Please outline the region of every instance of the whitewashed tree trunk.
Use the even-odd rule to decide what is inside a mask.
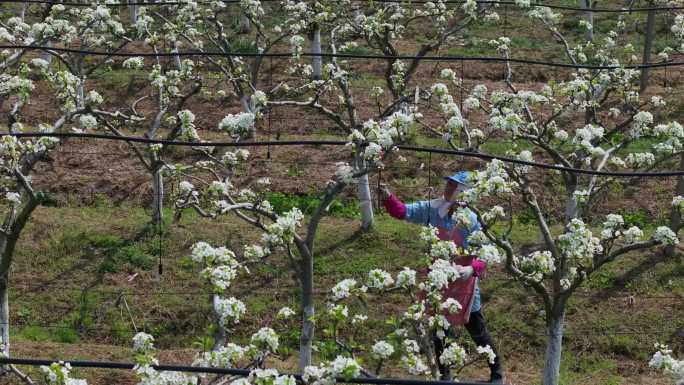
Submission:
[[[244,12],[241,12],[240,19],[240,23],[239,28],[240,32],[244,34],[252,32],[251,31],[252,27],[251,23],[249,19]]]
[[[550,322],[547,326],[547,330],[549,334],[547,342],[547,346],[545,356],[545,360],[543,378],[543,385],[559,385],[561,355],[562,351],[562,342],[564,326],[564,310],[560,310],[559,314],[552,314]]]
[[[22,194],[22,199],[27,202],[18,211],[12,214],[5,220],[4,227],[6,232],[0,235],[0,334],[4,346],[2,350],[8,357],[10,350],[10,338],[9,331],[10,327],[8,290],[9,292],[9,274],[17,241],[28,220],[38,205],[40,201]],[[0,367],[0,374],[3,374],[10,368],[4,367]]]
[[[369,179],[367,173],[358,179],[357,186],[357,193],[361,215],[361,226],[363,230],[367,230],[371,228],[373,224],[374,219],[372,203],[372,198],[369,183]]]
[[[303,313],[301,334],[300,341],[300,348],[299,367],[300,373],[304,373],[304,368],[311,365],[312,361],[312,347],[314,336],[315,325],[312,319],[315,313],[314,308],[313,281],[313,256],[310,250],[302,253],[303,260],[302,267],[302,307]]]
[[[642,61],[645,65],[649,63],[653,45],[655,24],[656,11],[651,10],[648,11],[646,28],[644,39],[644,44],[643,57]],[[644,68],[641,70],[640,83],[640,91],[642,92],[648,87],[649,72],[649,68]],[[648,6],[650,7],[654,7],[653,1],[649,1]]]
[[[588,29],[587,30],[585,36],[587,41],[591,41],[593,40],[593,25],[594,25],[593,21],[594,17],[593,16],[593,12],[589,10],[592,8],[592,4],[591,0],[583,0],[583,7],[588,10],[585,14],[585,18],[588,23],[592,26],[592,28]]]
[[[7,357],[9,357],[10,351],[10,343],[9,332],[10,326],[8,288],[8,274],[0,280],[0,338],[2,338],[2,354]],[[1,375],[9,371],[9,366],[2,366],[0,369],[0,375]]]
[[[322,53],[321,46],[321,34],[320,25],[316,24],[313,34],[312,44],[312,48],[311,52],[315,55],[319,55]],[[322,79],[322,56],[313,56],[312,60],[313,74],[313,79],[318,80]]]
[[[216,294],[212,294],[212,306],[214,310],[214,314],[216,329],[214,333],[214,345],[212,348],[213,351],[218,351],[221,347],[225,346],[226,340],[226,334],[224,321],[221,317],[216,311],[218,302],[220,300],[220,296]]]
[[[181,59],[179,55],[175,55],[174,57],[175,63],[177,70],[181,71]],[[172,52],[177,54],[179,51],[179,45],[178,41],[174,41],[173,45],[173,49]]]
[[[136,24],[138,16],[138,6],[136,5],[129,5],[129,10],[130,22],[132,25]],[[138,0],[132,0],[132,2],[136,2]]]

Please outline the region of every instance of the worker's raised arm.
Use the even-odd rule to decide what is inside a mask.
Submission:
[[[393,217],[399,219],[403,219],[413,223],[425,225],[428,225],[430,205],[429,201],[420,201],[409,204],[405,204],[384,185],[380,186],[380,193],[382,197],[384,206],[387,212]]]

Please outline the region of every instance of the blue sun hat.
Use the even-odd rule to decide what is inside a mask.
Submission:
[[[467,180],[471,177],[472,173],[473,172],[467,171],[459,171],[453,175],[445,177],[444,179],[447,180],[460,184],[470,187],[471,183]]]

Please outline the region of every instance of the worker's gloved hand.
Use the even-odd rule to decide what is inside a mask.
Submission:
[[[379,192],[381,196],[382,199],[384,200],[390,197],[391,196],[391,192],[387,186],[386,184],[381,184],[379,187]]]
[[[486,266],[485,262],[481,261],[482,260],[475,259],[471,264],[471,265],[473,269],[473,275],[476,277],[480,277],[485,270]]]
[[[467,279],[471,277],[474,273],[474,270],[472,266],[470,266],[456,265],[455,267],[459,274],[459,279]]]

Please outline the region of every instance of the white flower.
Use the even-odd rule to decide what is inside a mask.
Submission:
[[[93,90],[92,90],[88,92],[87,97],[87,101],[93,105],[97,105],[102,104],[104,100],[102,96],[97,92]]]
[[[373,288],[382,289],[390,286],[395,282],[391,275],[387,272],[383,270],[377,269],[372,269],[368,274],[368,287]]]
[[[477,346],[476,350],[478,354],[482,355],[486,355],[488,360],[489,364],[494,364],[496,356],[496,355],[493,350],[489,345],[485,345],[487,346]]]
[[[267,256],[271,251],[267,248],[263,247],[259,245],[249,245],[245,247],[243,255],[246,259],[254,261],[255,260],[259,260]]]
[[[559,141],[563,142],[567,140],[569,135],[568,134],[566,131],[562,130],[557,130],[554,134],[554,138]]]
[[[5,195],[5,199],[11,203],[13,205],[17,206],[21,204],[21,196],[19,193],[13,192],[7,192]]]
[[[485,244],[481,246],[478,251],[478,258],[485,262],[489,264],[492,263],[498,264],[503,260],[503,256],[499,249],[494,245]]]
[[[665,245],[673,245],[678,244],[679,241],[677,236],[669,227],[663,226],[659,226],[656,230],[655,234],[653,235],[653,239]]]
[[[193,191],[194,189],[194,185],[191,183],[187,181],[181,181],[179,184],[179,189],[181,193],[189,193]]]
[[[466,208],[458,207],[452,216],[452,220],[460,227],[458,228],[467,229],[471,229],[475,224],[476,219],[474,217],[473,212]]]
[[[84,114],[86,115],[81,115],[79,118],[79,122],[82,128],[88,130],[97,128],[98,122],[97,124],[97,119],[93,116],[89,114]]]
[[[357,281],[353,279],[344,279],[344,280],[335,285],[331,290],[332,294],[332,298],[335,302],[346,298],[350,295],[352,290],[356,287]]]
[[[402,363],[406,368],[410,374],[415,375],[422,375],[428,373],[429,369],[421,359],[421,358],[413,354],[409,354],[409,355],[402,357]]]
[[[338,320],[344,320],[348,318],[349,314],[349,310],[347,306],[342,304],[335,304],[329,303],[328,306],[328,314],[332,317]]]
[[[519,269],[528,276],[537,281],[541,281],[545,275],[551,274],[555,269],[555,265],[554,260],[550,251],[535,251],[529,255],[521,257],[515,256],[514,258],[514,262],[518,269]]]
[[[407,267],[403,267],[405,268],[397,274],[396,282],[397,286],[408,287],[416,285],[416,271]]]
[[[590,196],[590,191],[586,190],[575,190],[573,193],[573,197],[577,203],[586,203],[588,200]]]
[[[255,115],[252,113],[247,113],[244,112],[236,114],[230,114],[225,116],[218,126],[220,130],[226,131],[233,135],[237,135],[241,136],[246,135],[251,132],[254,128],[255,120]]]
[[[214,309],[219,316],[220,316],[222,320],[229,319],[235,323],[239,323],[240,319],[246,312],[246,308],[243,302],[233,297],[227,298],[229,299],[218,298],[214,300]]]
[[[435,227],[431,225],[423,227],[422,227],[420,231],[420,239],[430,245],[438,241],[439,241],[438,234],[438,229]]]
[[[296,314],[291,308],[287,307],[282,307],[277,314],[277,318],[280,318],[287,319]]]
[[[41,58],[35,58],[31,60],[31,64],[36,67],[43,69],[47,69],[49,66],[49,62]]]
[[[141,57],[132,57],[127,59],[123,62],[123,66],[124,68],[133,69],[142,69],[144,65],[144,59]]]
[[[454,71],[450,69],[446,68],[444,69],[442,69],[440,73],[440,77],[443,79],[453,81],[456,79],[456,75]]]
[[[638,242],[643,236],[643,231],[637,227],[633,226],[623,232],[626,245],[627,244],[632,244]]]
[[[380,161],[383,152],[383,148],[379,145],[376,143],[372,142],[368,144],[364,150],[363,154],[363,158],[369,161],[376,161],[374,162]]]
[[[350,184],[354,183],[355,180],[354,175],[354,171],[353,167],[349,166],[349,164],[344,162],[336,162],[336,168],[335,175],[337,179],[345,183]]]
[[[434,243],[430,249],[430,256],[441,259],[450,259],[458,253],[458,248],[453,241],[438,241]]]
[[[251,338],[251,342],[256,345],[261,347],[265,347],[269,348],[272,352],[276,352],[279,346],[279,340],[278,336],[274,330],[267,327],[263,327],[257,332],[253,334]]]
[[[638,168],[652,166],[655,162],[655,156],[651,153],[631,153],[626,157],[625,162],[631,167]]]
[[[133,338],[133,350],[139,353],[148,351],[152,349],[154,340],[153,336],[143,332],[141,332],[136,334]]]
[[[466,355],[465,349],[464,349],[456,343],[452,343],[443,351],[439,358],[440,363],[446,366],[456,366],[461,365],[465,363]]]
[[[593,265],[593,259],[595,254],[600,253],[603,249],[598,238],[594,237],[591,231],[587,228],[582,220],[576,218],[571,220],[566,233],[562,234],[558,237],[558,243],[561,250],[568,258],[571,261],[582,265],[588,267]]]
[[[334,376],[340,376],[345,378],[349,378],[358,377],[361,371],[361,367],[353,358],[349,358],[341,356],[337,356],[335,360],[331,364],[330,370]]]
[[[460,312],[462,310],[462,306],[458,301],[453,298],[448,298],[440,305],[440,309],[446,311],[451,314],[455,314]]]
[[[378,341],[372,346],[372,351],[375,355],[381,359],[388,359],[394,352],[394,347],[390,344],[385,341]]]

